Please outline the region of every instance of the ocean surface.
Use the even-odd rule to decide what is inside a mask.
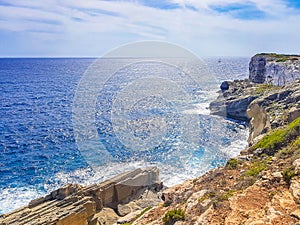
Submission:
[[[164,64],[156,64],[155,60],[129,65],[115,72],[99,89],[96,97],[93,118],[97,142],[90,141],[85,145],[81,145],[74,127],[74,121],[85,120],[84,113],[77,119],[78,114],[74,113],[74,107],[80,98],[80,88],[84,76],[94,63],[95,59],[26,59],[0,59],[0,215],[27,204],[30,200],[42,196],[63,185],[70,182],[84,184],[99,182],[122,172],[145,166],[159,166],[162,181],[169,186],[201,175],[210,169],[224,164],[228,158],[235,156],[246,147],[248,131],[244,123],[209,115],[208,105],[217,95],[218,87],[223,80],[243,79],[247,77],[249,58],[208,58],[203,60],[214,75],[206,79],[201,79],[201,85],[196,88],[192,80],[177,68]],[[172,95],[178,82],[186,94],[190,96],[189,100]],[[117,59],[100,59],[100,66],[113,64]],[[165,75],[164,79],[152,80],[155,75],[162,77],[161,72]],[[156,90],[165,90],[158,96],[154,95]],[[154,93],[144,92],[146,88],[154,89]],[[153,77],[147,77],[147,71],[151,71]],[[187,136],[195,134],[192,141]]]

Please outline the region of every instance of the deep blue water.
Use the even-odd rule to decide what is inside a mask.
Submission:
[[[112,122],[107,122],[106,117],[112,109],[108,102],[114,102],[117,91],[127,82],[121,82],[115,90],[114,82],[121,80],[121,75],[116,74],[116,78],[108,81],[112,86],[106,86],[99,95],[97,108],[101,112],[94,116],[98,122],[97,127],[99,136],[111,155],[111,160],[102,164],[102,168],[98,171],[90,167],[88,162],[76,144],[73,130],[72,117],[73,100],[80,80],[85,72],[94,60],[90,59],[0,59],[0,214],[21,206],[25,204],[31,199],[44,194],[68,182],[98,182],[109,176],[116,174],[125,170],[147,165],[156,165],[160,167],[163,179],[171,184],[199,175],[211,168],[223,164],[228,156],[235,154],[244,147],[246,141],[239,138],[243,136],[246,140],[247,130],[238,123],[217,118],[213,118],[206,114],[201,116],[199,146],[191,151],[189,145],[179,138],[180,134],[168,129],[167,140],[153,151],[144,151],[137,154],[127,151],[125,146],[117,142],[117,138],[114,134]],[[218,59],[208,59],[207,62],[218,75],[215,80],[218,85],[221,80],[247,77],[248,58],[224,58],[221,63],[217,63]],[[159,98],[150,97],[147,102],[155,102],[156,109],[151,111],[145,109],[142,114],[139,106],[133,107],[130,116],[140,122],[140,117],[152,115],[154,119],[167,112],[156,106],[167,105]],[[194,100],[193,104],[207,104],[209,99],[205,94]],[[226,147],[233,149],[233,154],[219,154],[218,149]],[[144,130],[134,133],[138,137],[144,137],[150,130]],[[224,124],[215,131],[207,133],[208,129],[212,130],[217,123]],[[176,132],[176,120],[169,117],[172,125]],[[177,172],[175,168],[181,171],[181,175],[174,177]],[[218,151],[215,156],[210,153]],[[140,102],[140,106],[148,103]],[[110,98],[108,93],[113,93]],[[190,85],[186,85],[187,90]],[[204,109],[200,107],[198,111]]]

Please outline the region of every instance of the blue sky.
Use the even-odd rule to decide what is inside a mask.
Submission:
[[[300,53],[300,12],[300,0],[149,0],[63,0],[45,0],[41,1],[31,0],[0,0],[0,57],[66,57],[101,56],[112,49],[130,42],[149,40],[157,40],[166,41],[180,45],[193,51],[200,56],[250,56],[258,52]]]

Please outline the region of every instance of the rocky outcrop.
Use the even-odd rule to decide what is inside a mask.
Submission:
[[[250,129],[248,142],[251,144],[255,143],[261,136],[270,130],[283,125],[292,121],[300,116],[300,80],[293,82],[281,87],[267,84],[255,84],[246,79],[247,80],[233,81],[226,81],[226,85],[221,84],[221,88],[226,86],[226,89],[221,90],[217,99],[210,104],[211,114],[249,122],[249,127]]]
[[[218,97],[215,101],[211,102],[209,107],[212,115],[217,115],[239,120],[245,121],[249,121],[250,119],[247,114],[247,110],[250,103],[260,95],[255,93],[255,84],[250,82],[249,80],[243,80],[237,81],[227,81],[223,82],[220,86],[221,90]]]
[[[270,145],[274,150],[271,156],[263,153],[262,149],[250,147],[244,151],[236,158],[229,160],[225,166],[210,171],[200,177],[175,186],[163,191],[162,196],[164,203],[152,208],[151,210],[132,223],[132,225],[141,225],[145,224],[158,225],[172,224],[189,225],[202,225],[206,224],[219,225],[240,225],[244,224],[255,225],[270,225],[277,224],[292,225],[300,223],[300,191],[300,122],[299,118],[292,122],[294,135],[289,134],[288,141],[283,144],[280,148]],[[290,127],[290,125],[278,128],[278,134],[284,132],[292,132],[285,127]],[[180,210],[184,213],[184,219],[179,215],[175,213]],[[169,218],[167,215],[174,215],[169,223],[164,222]],[[278,140],[276,132],[273,137],[276,142]],[[176,218],[182,218],[176,222]]]
[[[255,138],[256,138],[272,129],[273,129],[291,122],[300,116],[300,80],[291,83],[284,87],[280,87],[268,86],[267,90],[264,92],[248,106],[247,113],[248,117],[251,118],[250,124],[250,128],[249,143],[255,142]]]
[[[252,57],[249,66],[249,78],[251,82],[258,83],[266,83],[275,85],[282,86],[289,82],[295,81],[296,79],[300,79],[300,55],[284,55],[272,53],[266,54],[268,53],[261,53],[263,54],[258,54]]]
[[[0,225],[19,225],[23,224],[30,225],[89,225],[112,224],[116,222],[121,216],[118,210],[128,203],[136,201],[136,208],[141,209],[148,206],[157,205],[158,198],[156,193],[163,187],[159,179],[159,173],[157,168],[153,167],[144,170],[140,169],[122,174],[102,183],[83,187],[79,185],[69,184],[59,189],[52,192],[47,196],[31,201],[28,206],[19,209],[13,212],[6,214],[0,216]],[[122,216],[131,212],[129,210],[128,213],[123,212]],[[153,194],[149,198],[149,193]]]

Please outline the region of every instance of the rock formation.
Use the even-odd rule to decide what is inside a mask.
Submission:
[[[250,132],[248,140],[250,144],[258,137],[262,134],[264,134],[270,130],[290,122],[300,116],[300,82],[298,81],[293,82],[281,87],[268,84],[255,84],[246,79],[247,80],[233,81],[226,81],[228,85],[228,89],[219,91],[219,97],[214,101],[210,105],[211,114],[249,122]]]
[[[300,79],[300,55],[284,55],[272,53],[269,54],[263,53],[262,54],[258,54],[252,57],[249,66],[249,78],[251,82],[258,83],[266,83],[275,85],[282,86],[289,82],[294,81],[297,79]]]
[[[47,225],[94,225],[113,224],[119,219],[121,214],[124,215],[131,213],[131,206],[126,203],[131,202],[132,207],[135,207],[134,211],[140,210],[146,207],[157,205],[160,201],[157,196],[157,192],[163,187],[159,179],[158,169],[154,167],[143,170],[140,169],[122,174],[102,183],[83,187],[79,185],[69,184],[59,189],[52,192],[47,196],[31,201],[28,206],[19,209],[10,213],[6,214],[0,216],[0,224],[3,225]],[[123,209],[127,207],[127,212]]]
[[[145,224],[158,225],[174,224],[179,225],[240,225],[244,224],[255,225],[292,225],[300,223],[300,123],[299,111],[300,107],[300,81],[296,81],[285,87],[278,87],[262,84],[255,85],[246,80],[236,82],[228,82],[228,89],[222,91],[230,93],[229,100],[243,98],[243,90],[247,97],[252,90],[255,94],[256,98],[246,107],[252,124],[252,136],[260,135],[259,139],[254,142],[252,146],[242,152],[238,157],[229,160],[225,166],[212,170],[200,177],[170,188],[163,191],[162,196],[164,203],[155,207],[133,222],[132,225],[141,225]],[[237,86],[242,86],[250,90],[239,89],[232,91]],[[177,212],[184,212],[183,216]]]
[[[247,114],[247,110],[250,103],[260,95],[255,92],[255,84],[250,82],[249,80],[242,80],[240,81],[226,81],[221,84],[221,90],[218,97],[215,101],[211,102],[209,107],[212,114],[239,120],[245,121],[249,121],[250,119]]]

